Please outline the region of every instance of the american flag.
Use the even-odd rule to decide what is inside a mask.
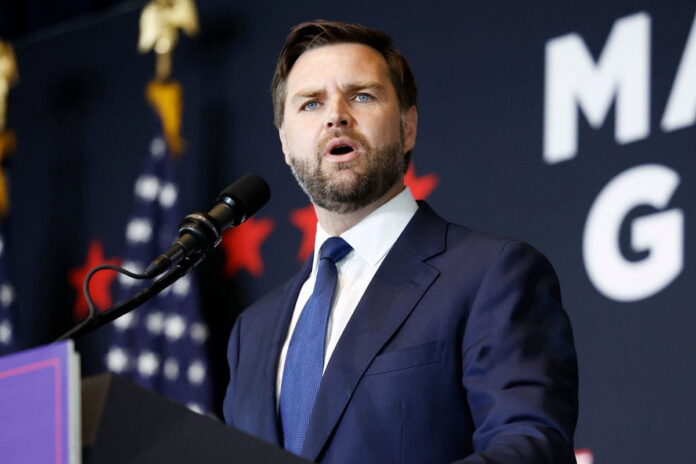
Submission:
[[[114,321],[111,344],[106,355],[106,365],[110,371],[129,378],[146,387],[182,404],[199,413],[212,412],[212,382],[209,375],[206,345],[209,331],[201,316],[194,274],[188,273],[144,305]],[[126,249],[122,266],[139,274],[150,261],[170,247],[176,237],[179,223],[183,217],[178,206],[179,189],[175,181],[175,168],[164,137],[160,131],[151,141],[149,152],[140,175],[134,185],[134,210],[126,228]],[[120,275],[116,291],[117,301],[122,301],[144,287],[146,283]]]
[[[12,312],[15,296],[15,292],[9,278],[9,273],[6,249],[6,244],[5,235],[0,224],[0,355],[9,354],[17,349],[16,336],[13,326],[12,319]]]

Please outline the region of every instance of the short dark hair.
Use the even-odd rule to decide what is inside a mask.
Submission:
[[[417,95],[417,89],[414,76],[407,61],[395,47],[392,38],[384,32],[357,24],[322,20],[307,21],[293,27],[278,58],[271,86],[274,110],[274,123],[278,129],[283,124],[287,77],[298,58],[307,51],[327,45],[343,43],[355,43],[362,44],[372,47],[384,57],[390,74],[390,78],[397,94],[401,111],[404,112],[416,105]]]

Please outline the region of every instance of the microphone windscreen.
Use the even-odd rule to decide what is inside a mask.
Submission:
[[[221,192],[218,198],[231,197],[241,206],[243,214],[247,217],[251,216],[267,203],[270,198],[270,189],[266,181],[260,176],[256,174],[247,174],[234,182]]]

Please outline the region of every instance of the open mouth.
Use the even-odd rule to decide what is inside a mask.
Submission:
[[[335,155],[343,155],[351,152],[354,151],[353,147],[352,147],[348,145],[339,145],[335,147],[330,151],[330,154]]]

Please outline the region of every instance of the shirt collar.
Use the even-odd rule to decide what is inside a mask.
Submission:
[[[417,210],[418,206],[409,188],[405,187],[399,194],[374,211],[357,224],[340,235],[347,243],[351,245],[355,253],[372,265],[376,265],[385,257]],[[318,223],[315,239],[315,250],[319,250],[324,241],[331,237]],[[313,268],[316,264],[317,253],[314,254]]]

